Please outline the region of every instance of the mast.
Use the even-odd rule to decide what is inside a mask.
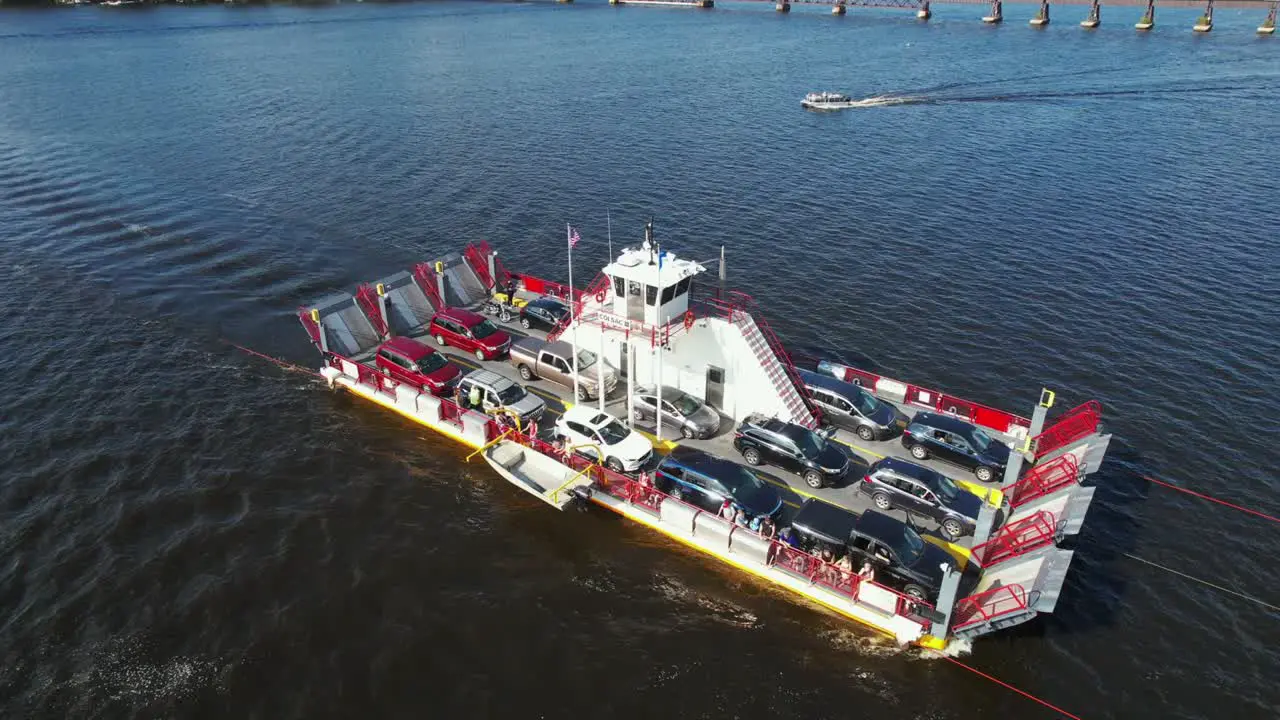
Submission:
[[[574,401],[577,402],[579,395],[579,380],[577,330],[579,309],[579,303],[574,296],[576,291],[573,285],[572,272],[572,251],[574,240],[571,227],[567,222],[566,229],[568,252],[569,274],[569,295],[571,314],[570,321],[573,328],[571,335]]]

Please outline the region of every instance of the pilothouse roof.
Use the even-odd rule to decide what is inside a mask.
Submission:
[[[705,271],[705,267],[699,263],[678,257],[673,252],[653,247],[646,241],[640,248],[624,248],[616,260],[605,267],[603,272],[612,277],[619,277],[638,282],[651,287],[667,287],[675,284],[684,279]]]

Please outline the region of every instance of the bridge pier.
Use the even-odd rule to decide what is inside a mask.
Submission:
[[[1090,9],[1088,17],[1079,24],[1083,27],[1090,29],[1097,28],[1100,24],[1100,0],[1093,0]]]
[[[775,8],[776,12],[785,13],[789,13],[791,9],[790,3],[784,0],[776,3]]]
[[[1213,16],[1214,0],[1208,0],[1207,6],[1204,14],[1198,18],[1196,23],[1193,27],[1193,31],[1198,32],[1208,32],[1212,30],[1213,22]]]
[[[1049,24],[1050,20],[1049,8],[1049,4],[1048,0],[1042,0],[1040,9],[1035,17],[1034,17],[1028,22],[1032,26],[1039,27]]]
[[[1002,14],[1002,4],[1001,0],[992,0],[991,13],[981,19],[983,22],[989,24],[994,24],[1001,23],[1003,19]]]
[[[837,2],[832,8],[832,14],[834,15],[841,16],[845,15],[847,10],[846,5],[842,2]]]
[[[1272,0],[1269,14],[1262,24],[1257,29],[1257,33],[1265,35],[1271,35],[1275,33],[1277,16],[1277,6],[1280,5],[1280,0]]]
[[[923,1],[916,13],[916,17],[921,20],[927,20],[931,18],[930,4],[928,0]],[[1273,15],[1274,13],[1274,5],[1273,7]]]
[[[1146,10],[1139,22],[1135,24],[1135,29],[1142,31],[1151,30],[1154,26],[1154,0],[1148,0]]]

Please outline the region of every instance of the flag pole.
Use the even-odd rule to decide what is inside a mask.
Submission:
[[[598,408],[601,413],[605,413],[606,396],[604,359],[605,355],[604,327],[601,321],[599,331],[598,354],[596,360],[596,364],[598,379]]]
[[[576,291],[573,285],[572,272],[572,251],[573,243],[571,226],[566,222],[566,237],[568,248],[569,278],[571,317],[570,321],[573,325],[573,330],[571,334],[573,383],[574,394],[573,401],[577,403],[579,396],[578,350],[577,337],[577,329],[580,311],[579,301],[575,296]]]
[[[660,447],[662,442],[663,416],[663,399],[665,395],[662,383],[664,358],[662,354],[662,339],[659,335],[659,328],[666,327],[663,322],[661,301],[662,297],[661,271],[662,267],[662,252],[659,246],[655,245],[657,252],[657,292],[655,300],[654,338],[656,369],[656,440]],[[648,240],[652,241],[651,220],[646,233]]]
[[[611,238],[611,219],[609,210],[607,207],[607,226],[608,248],[609,255],[607,259],[610,264],[613,260]]]

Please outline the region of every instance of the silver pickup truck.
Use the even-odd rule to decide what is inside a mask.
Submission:
[[[572,355],[572,345],[563,341],[549,342],[531,337],[527,337],[512,344],[509,353],[510,361],[525,381],[544,379],[570,389],[574,386]],[[578,366],[579,378],[578,397],[579,401],[597,398],[600,372],[604,373],[606,397],[616,387],[618,376],[616,370],[605,362],[598,359],[595,353],[579,348],[578,353]]]

